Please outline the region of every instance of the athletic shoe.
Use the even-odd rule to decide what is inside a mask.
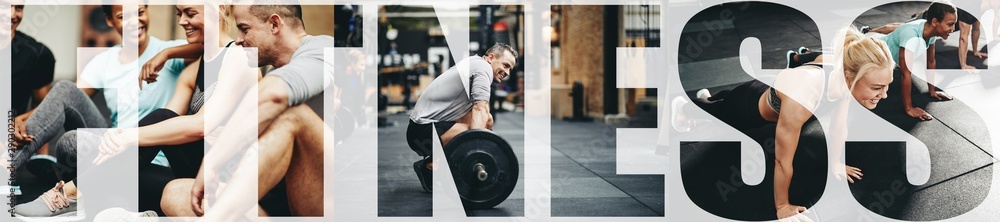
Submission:
[[[72,217],[77,216],[77,200],[67,197],[63,189],[64,182],[58,182],[54,188],[44,193],[36,199],[30,202],[15,206],[14,211],[15,216],[19,218],[32,217]]]
[[[862,34],[866,34],[872,30],[873,29],[869,26],[862,26],[860,29],[860,30]]]
[[[798,52],[798,54],[804,54],[811,50],[810,49],[804,46],[802,46],[797,50]]]
[[[696,98],[707,100],[711,97],[710,91],[707,89],[702,89],[696,92]]]
[[[94,221],[119,222],[159,222],[158,214],[153,211],[146,211],[137,213],[133,213],[126,210],[122,208],[111,208],[103,211],[99,213],[95,216]]]
[[[793,59],[795,55],[797,55],[796,51],[790,50],[786,52],[786,60],[787,58],[786,68],[793,68]]]
[[[432,171],[426,167],[427,163],[430,159],[428,156],[423,159],[419,160],[415,162],[413,166],[416,174],[421,184],[424,191],[427,192],[432,192],[432,184],[433,180],[432,175]]]

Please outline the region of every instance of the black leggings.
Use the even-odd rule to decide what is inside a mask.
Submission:
[[[792,61],[788,68],[795,68],[807,63],[813,62],[824,53],[820,52],[817,52],[813,51],[815,52],[811,52],[800,54],[798,54],[798,58],[796,59],[799,61]]]
[[[416,123],[412,120],[410,120],[407,128],[406,139],[410,148],[419,155],[424,157],[431,156],[433,144],[432,127],[436,128],[438,136],[438,138],[450,129],[455,123],[453,121],[433,123],[431,124],[420,124]]]
[[[154,165],[150,162],[157,156],[158,152],[162,151],[166,157],[176,178],[195,178],[201,165],[204,155],[204,139],[179,145],[171,145],[147,147],[140,147],[139,152],[139,161],[140,169],[152,166]],[[180,116],[169,109],[159,109],[152,112],[139,121],[139,126],[145,126],[155,124],[171,118]]]
[[[697,106],[726,123],[741,131],[757,128],[768,124],[768,121],[764,120],[760,113],[758,106],[759,98],[771,87],[759,81],[753,80],[739,85],[731,90],[727,90],[719,92],[711,96],[708,100],[697,98],[691,99]],[[691,113],[696,112],[695,108],[691,106],[684,106],[684,113]]]

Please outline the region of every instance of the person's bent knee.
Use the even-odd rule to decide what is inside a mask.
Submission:
[[[288,105],[289,103],[289,95],[287,87],[285,81],[278,77],[270,77],[272,78],[265,77],[260,83],[258,91],[258,100],[259,105],[263,105],[269,103]]]
[[[74,83],[66,80],[59,80],[52,84],[52,88],[50,90],[48,94],[54,97],[72,99],[67,96],[72,95],[73,90],[78,90]]]
[[[64,133],[61,138],[57,141],[54,148],[54,152],[49,153],[55,156],[60,163],[63,163],[68,166],[76,166],[77,160],[77,151],[76,146],[77,130],[71,130]]]
[[[294,106],[290,107],[279,115],[276,119],[276,122],[282,122],[299,123],[304,115],[317,115],[308,106],[304,104]]]
[[[52,84],[52,88],[49,90],[47,98],[60,98],[53,101],[60,101],[66,103],[71,103],[80,102],[77,100],[89,100],[90,97],[86,94],[73,82],[65,80],[59,80]]]
[[[164,213],[169,216],[188,215],[193,214],[193,210],[190,207],[189,197],[193,184],[193,179],[176,179],[169,182],[164,188],[161,199],[160,206]]]
[[[57,89],[77,89],[76,84],[70,81],[66,80],[59,80],[54,83],[53,83],[51,92],[52,91],[54,91]]]
[[[454,137],[463,132],[467,131],[471,129],[469,124],[465,123],[456,122],[454,125],[445,132],[441,134],[442,146],[446,146]]]

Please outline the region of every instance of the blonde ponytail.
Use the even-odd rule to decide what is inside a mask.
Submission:
[[[852,26],[845,29],[839,37],[842,38],[843,45],[841,46],[838,55],[838,60],[843,61],[840,67],[843,71],[845,79],[849,81],[848,88],[852,90],[857,82],[867,73],[880,68],[890,67],[894,67],[895,63],[892,59],[890,52],[885,42],[876,38],[862,34],[854,27]]]

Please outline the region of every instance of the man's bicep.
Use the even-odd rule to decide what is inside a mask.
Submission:
[[[318,59],[304,59],[301,61],[297,61],[275,70],[269,73],[268,76],[272,76],[279,77],[280,81],[287,86],[287,91],[286,95],[290,106],[301,104],[305,102],[309,99],[322,93],[328,84],[332,82],[332,78],[325,77],[326,73],[324,72],[323,61]]]
[[[470,86],[470,99],[477,102],[482,101],[489,101],[491,90],[492,79],[488,77],[489,75],[482,72],[475,72],[470,75],[472,79]]]

